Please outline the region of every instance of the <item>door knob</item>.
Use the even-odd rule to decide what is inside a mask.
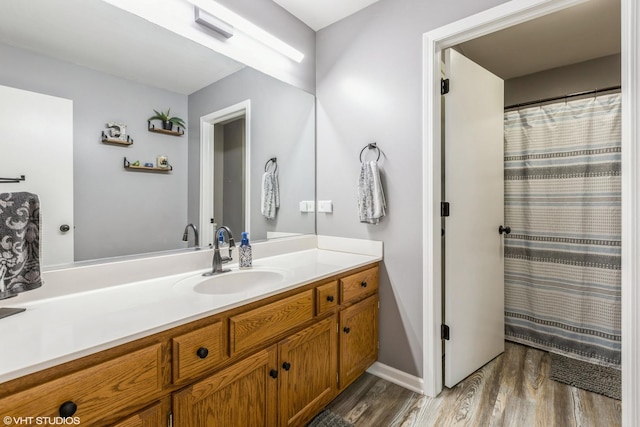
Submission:
[[[511,231],[511,228],[509,226],[505,227],[504,227],[501,225],[500,225],[498,230],[500,235],[504,233],[508,235]]]
[[[68,232],[70,230],[70,226],[66,224],[64,224],[59,227],[59,228],[61,232]]]

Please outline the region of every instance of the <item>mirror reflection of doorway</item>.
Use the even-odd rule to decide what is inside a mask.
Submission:
[[[243,115],[214,125],[214,190],[213,194],[214,218],[217,225],[227,225],[237,235],[244,231],[245,219],[245,187],[243,181],[245,173],[245,116]]]
[[[215,242],[214,231],[220,226],[225,225],[230,227],[235,237],[239,237],[243,231],[250,232],[250,189],[251,103],[249,99],[239,103],[200,117],[200,240],[203,247],[212,246]]]

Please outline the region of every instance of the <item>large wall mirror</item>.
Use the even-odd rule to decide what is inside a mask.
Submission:
[[[4,3],[0,21],[0,111],[4,136],[0,136],[0,177],[25,175],[25,181],[0,185],[0,193],[22,191],[40,194],[43,223],[51,225],[42,235],[43,265],[50,268],[62,265],[192,248],[195,242],[190,230],[188,243],[182,240],[186,225],[192,223],[198,227],[201,241],[213,241],[213,225],[202,228],[201,224],[231,225],[238,238],[242,231],[249,231],[253,242],[275,237],[315,233],[315,214],[299,211],[300,201],[315,200],[315,97],[99,0],[11,0]],[[277,159],[280,201],[274,217],[263,215],[263,176],[271,158]],[[181,136],[149,131],[147,119],[158,109],[185,120],[186,128]],[[211,217],[201,219],[202,179],[211,176]],[[227,120],[207,120],[236,105],[250,105],[243,116],[239,113]],[[202,143],[214,147],[211,162],[202,162]],[[102,132],[114,137],[134,144],[103,143]],[[169,168],[155,170],[165,157]],[[107,123],[124,124],[125,128],[107,127]]]

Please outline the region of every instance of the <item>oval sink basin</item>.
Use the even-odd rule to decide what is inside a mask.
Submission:
[[[202,294],[215,295],[228,295],[266,289],[282,283],[285,279],[286,275],[286,271],[280,271],[276,269],[262,269],[240,270],[235,270],[211,276],[204,276],[200,274],[186,278],[178,282],[173,286],[182,292],[194,292]]]
[[[284,279],[284,275],[279,272],[259,270],[237,270],[229,272],[223,273],[214,276],[202,277],[203,280],[192,289],[197,293],[217,295],[224,294],[232,294],[246,291],[254,289],[267,287],[271,285],[279,283]]]

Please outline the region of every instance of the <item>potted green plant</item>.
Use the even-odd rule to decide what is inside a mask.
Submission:
[[[155,115],[149,118],[148,121],[155,120],[160,120],[162,123],[162,128],[166,130],[172,130],[174,125],[175,125],[184,129],[186,128],[184,121],[178,117],[171,117],[169,108],[166,113],[162,111],[158,111],[154,109]]]

